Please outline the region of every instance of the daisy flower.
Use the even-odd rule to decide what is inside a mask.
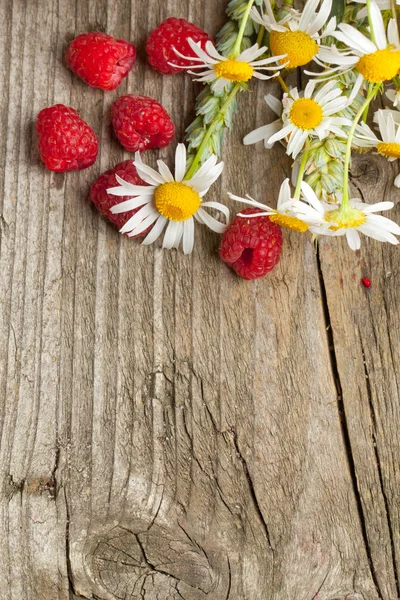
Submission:
[[[367,147],[375,147],[378,153],[382,155],[391,162],[400,158],[400,125],[394,119],[391,111],[378,110],[374,116],[374,120],[378,122],[381,139],[379,139],[371,129],[364,123],[359,125],[356,131],[356,145]],[[400,176],[397,176],[395,180],[396,187],[400,187]]]
[[[240,53],[237,57],[224,57],[217,51],[214,45],[211,41],[207,42],[204,51],[199,44],[188,38],[189,44],[196,56],[196,58],[185,56],[175,49],[174,50],[179,57],[192,63],[190,67],[181,66],[178,68],[187,69],[191,69],[187,71],[193,75],[198,75],[197,81],[211,83],[214,92],[223,91],[226,86],[231,82],[240,83],[245,83],[253,77],[258,79],[267,80],[278,75],[281,65],[277,65],[277,62],[284,57],[271,57],[258,60],[264,53],[268,51],[268,47],[260,47],[256,44]],[[260,71],[278,71],[271,75],[266,75]],[[192,69],[200,69],[202,71],[196,74]],[[194,67],[193,62],[199,63]],[[267,66],[273,64],[274,62],[276,66]]]
[[[255,200],[248,195],[244,198],[228,193],[229,197],[234,200],[241,202],[262,210],[264,212],[258,212],[253,215],[249,214],[243,215],[239,212],[239,216],[244,216],[247,218],[263,216],[268,216],[272,222],[289,229],[300,232],[304,232],[308,230],[310,225],[319,225],[322,221],[319,213],[313,213],[309,206],[299,200],[292,197],[290,187],[289,180],[287,177],[282,184],[280,189],[276,210]],[[301,216],[297,216],[300,210]]]
[[[347,206],[333,203],[324,203],[319,200],[310,186],[303,181],[301,187],[304,199],[309,203],[308,209],[304,212],[304,202],[300,205],[296,205],[295,210],[298,218],[310,218],[310,214],[315,214],[315,224],[309,227],[310,232],[317,235],[338,236],[345,235],[351,250],[358,250],[361,244],[360,233],[379,241],[397,245],[398,241],[395,235],[400,235],[400,227],[390,219],[373,213],[389,210],[395,205],[391,202],[381,202],[374,204],[365,204],[357,198],[350,199]]]
[[[287,153],[295,159],[303,147],[309,135],[316,136],[322,140],[331,132],[340,137],[345,137],[346,133],[341,130],[339,126],[350,126],[351,122],[348,118],[333,116],[348,105],[348,98],[342,95],[342,90],[336,86],[337,81],[333,80],[328,82],[314,94],[317,80],[311,80],[306,86],[302,98],[295,87],[289,94],[285,93],[283,97],[283,113],[282,117],[283,123],[281,129],[267,140],[268,145],[289,136]]]
[[[400,60],[399,41],[395,22],[392,18],[389,22],[386,34],[382,15],[375,1],[371,0],[370,5],[370,11],[375,41],[371,40],[351,25],[344,23],[338,25],[339,30],[332,34],[336,39],[346,45],[348,49],[340,52],[335,45],[330,48],[321,48],[318,54],[318,64],[328,69],[322,74],[328,76],[332,74],[339,75],[354,68],[359,72],[354,88],[358,89],[364,80],[373,83],[379,83],[394,78],[400,68]],[[326,65],[338,65],[331,69]]]
[[[260,14],[256,8],[252,8],[251,15],[253,20],[266,28],[270,33],[270,47],[273,54],[277,57],[284,55],[279,61],[288,68],[294,68],[305,65],[315,58],[318,52],[321,38],[332,34],[336,27],[336,17],[330,19],[323,34],[319,34],[330,14],[333,0],[323,0],[318,11],[319,0],[308,0],[301,14],[294,9],[290,9],[287,15],[277,23],[269,0],[264,0],[267,14]]]
[[[267,125],[264,125],[247,134],[243,140],[244,145],[251,145],[263,140],[265,148],[270,148],[274,145],[267,142],[271,136],[281,130],[281,120],[280,118]],[[263,97],[266,103],[278,117],[281,117],[282,111],[282,102],[270,94]]]
[[[135,155],[134,164],[140,177],[149,185],[139,186],[129,183],[116,176],[120,185],[106,190],[111,194],[118,196],[131,196],[131,198],[116,205],[111,209],[114,214],[124,213],[139,208],[138,212],[129,219],[120,231],[131,237],[140,234],[153,224],[152,228],[142,243],[148,245],[156,241],[166,228],[163,240],[163,248],[178,248],[181,242],[185,255],[192,252],[194,241],[194,220],[206,225],[215,232],[222,233],[229,221],[229,211],[225,205],[212,201],[203,203],[202,199],[212,185],[222,173],[224,162],[217,163],[217,156],[212,155],[191,179],[185,181],[186,163],[186,148],[184,144],[178,144],[175,157],[175,176],[173,176],[169,168],[162,160],[158,160],[158,172],[143,163],[139,151]],[[225,224],[212,217],[204,208],[211,208],[219,211],[225,216]]]

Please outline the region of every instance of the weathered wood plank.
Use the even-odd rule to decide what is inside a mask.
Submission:
[[[399,503],[400,477],[398,468],[400,447],[397,426],[399,419],[399,346],[397,335],[400,330],[398,312],[399,292],[396,280],[399,274],[398,247],[383,247],[367,240],[360,252],[353,255],[341,244],[336,248],[323,243],[321,252],[322,270],[327,294],[330,319],[332,327],[339,382],[343,405],[343,420],[348,438],[348,447],[355,483],[355,491],[364,523],[366,542],[382,597],[400,597],[399,578]],[[398,221],[399,211],[398,207],[399,191],[391,185],[395,176],[393,165],[371,155],[354,160],[353,171],[354,193],[368,202],[381,201],[383,197],[398,204],[392,214]],[[372,281],[372,288],[366,291],[360,283],[361,278],[368,276]],[[364,377],[353,377],[354,372],[361,374],[364,370]]]
[[[286,235],[284,258],[272,276],[253,285],[239,280],[217,259],[218,236],[199,228],[193,256],[142,247],[121,236],[94,211],[86,197],[90,185],[100,172],[128,156],[111,136],[109,110],[112,101],[125,91],[154,95],[173,114],[179,139],[193,116],[194,92],[189,76],[163,77],[146,67],[143,45],[149,31],[170,14],[190,18],[214,35],[224,20],[225,0],[211,2],[94,0],[83,3],[61,0],[0,2],[0,74],[4,83],[1,98],[0,199],[0,474],[0,583],[5,600],[47,600],[83,597],[107,600],[125,599],[308,600],[395,600],[399,549],[398,480],[398,306],[396,251],[371,242],[356,256],[335,240],[321,245],[318,255],[307,239]],[[265,84],[240,100],[241,109],[223,155],[228,167],[212,194],[225,198],[227,190],[273,199],[290,167],[283,150],[244,149],[240,142],[244,134],[266,118]],[[102,139],[98,162],[87,171],[65,175],[48,174],[39,163],[32,123],[39,109],[57,101],[75,106]],[[138,65],[118,91],[105,94],[84,85],[62,65],[66,43],[80,32],[97,29],[131,40],[140,47]],[[354,166],[358,184],[364,193],[385,182],[388,175],[381,162],[367,161],[379,178],[361,172],[365,157]],[[374,286],[368,295],[359,285],[361,275],[371,274]],[[159,154],[172,160],[173,147]]]

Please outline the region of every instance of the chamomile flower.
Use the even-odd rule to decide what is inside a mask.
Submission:
[[[400,158],[400,125],[394,121],[393,116],[391,111],[378,110],[374,120],[378,122],[381,139],[379,139],[371,129],[364,122],[357,127],[356,134],[357,139],[364,142],[364,146],[376,148],[378,153],[386,157],[390,162]]]
[[[250,214],[242,215],[239,212],[239,216],[244,216],[247,218],[263,216],[268,216],[271,221],[283,227],[299,232],[304,232],[308,230],[310,225],[320,224],[321,220],[319,213],[313,214],[310,207],[299,200],[292,198],[289,180],[287,177],[282,183],[278,197],[277,208],[274,209],[255,200],[248,195],[244,198],[228,193],[229,197],[233,200],[247,204],[255,208],[261,209],[264,212],[258,212],[253,215]],[[298,216],[300,210],[301,216]]]
[[[241,83],[246,83],[253,77],[258,79],[267,80],[278,75],[281,67],[278,62],[282,57],[270,57],[258,60],[268,49],[265,46],[260,48],[258,43],[240,53],[237,57],[224,57],[217,51],[213,43],[210,41],[206,43],[205,50],[202,49],[200,44],[188,38],[188,42],[197,58],[185,56],[175,49],[177,56],[192,63],[190,67],[178,67],[184,69],[191,69],[187,71],[193,75],[198,75],[197,81],[211,84],[214,92],[222,91],[230,82]],[[268,76],[260,71],[278,71]],[[197,69],[201,70],[198,74],[192,70]],[[193,67],[193,62],[199,63]]]
[[[394,245],[399,243],[395,235],[400,235],[400,227],[390,219],[373,213],[389,210],[395,205],[391,202],[382,202],[374,204],[365,204],[357,198],[350,199],[346,207],[340,204],[320,202],[308,183],[302,182],[301,187],[304,199],[309,203],[308,212],[304,211],[304,202],[296,207],[297,218],[305,218],[312,214],[316,214],[316,224],[309,226],[310,232],[317,235],[336,236],[345,236],[349,245],[352,250],[358,250],[361,244],[360,233],[382,242],[388,242]],[[317,216],[319,216],[319,222],[317,222]]]
[[[251,15],[253,20],[266,28],[270,33],[270,46],[272,53],[276,56],[285,55],[279,61],[288,68],[295,68],[307,64],[317,56],[321,38],[332,34],[336,27],[336,17],[330,19],[323,33],[319,33],[329,17],[332,5],[332,0],[323,0],[318,11],[319,0],[308,0],[301,14],[294,9],[288,9],[288,14],[277,23],[269,0],[264,0],[266,10],[266,14],[260,14],[256,8],[252,8]]]
[[[356,130],[355,145],[372,148],[376,148],[377,152],[392,162],[393,161],[400,158],[400,124],[396,123],[393,117],[393,111],[388,111],[378,110],[374,117],[374,121],[378,121],[381,138],[380,140],[371,129],[364,123],[360,124]],[[395,180],[396,187],[400,187],[400,176],[397,176]]]
[[[222,233],[229,221],[229,211],[225,205],[212,201],[203,203],[202,199],[212,185],[221,174],[224,166],[223,162],[217,163],[217,156],[213,155],[206,161],[194,176],[187,180],[184,179],[186,170],[186,148],[184,144],[178,144],[175,157],[175,176],[173,176],[169,168],[162,160],[158,160],[158,172],[143,163],[139,151],[135,155],[134,164],[140,177],[149,185],[139,186],[129,183],[116,176],[120,186],[107,189],[108,193],[118,196],[131,196],[131,198],[112,207],[112,213],[117,214],[128,212],[134,209],[139,209],[126,223],[119,232],[135,236],[145,231],[149,226],[153,227],[142,242],[145,246],[157,240],[166,227],[163,243],[164,248],[178,248],[181,242],[185,255],[192,252],[194,241],[194,219],[218,233]],[[211,208],[219,211],[225,216],[225,224],[212,217],[204,208]]]
[[[288,137],[287,153],[295,159],[303,147],[309,135],[316,136],[322,140],[331,132],[340,137],[347,136],[339,127],[351,125],[351,121],[346,118],[335,115],[347,106],[348,100],[342,93],[342,89],[335,87],[338,81],[332,80],[327,82],[314,95],[316,80],[311,80],[306,86],[302,98],[296,88],[290,90],[290,94],[285,93],[283,99],[282,128],[267,140],[268,145]]]
[[[243,140],[244,145],[251,145],[263,140],[265,148],[270,148],[274,145],[267,142],[271,136],[281,130],[281,119],[279,118],[271,123],[260,127],[247,134]],[[281,117],[282,111],[282,102],[269,93],[264,98],[266,103],[278,117]]]
[[[373,83],[379,83],[394,78],[400,68],[400,58],[399,41],[395,22],[392,18],[389,22],[386,34],[382,15],[375,1],[371,0],[370,5],[370,10],[375,41],[367,37],[351,25],[344,23],[338,25],[339,30],[332,34],[336,39],[346,45],[348,49],[340,51],[334,46],[327,48],[321,48],[318,54],[317,62],[327,69],[323,74],[324,76],[339,75],[354,68],[359,72],[354,88],[358,89],[364,80]],[[326,65],[338,65],[332,69]]]

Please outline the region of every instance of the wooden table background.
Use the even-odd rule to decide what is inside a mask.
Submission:
[[[112,101],[126,91],[150,95],[161,101],[174,117],[179,141],[193,117],[194,90],[189,76],[164,77],[145,66],[144,43],[149,32],[167,16],[187,17],[214,35],[224,22],[225,0],[0,0],[1,87],[0,200],[0,587],[2,600],[62,600],[82,597],[105,600],[393,600],[399,597],[400,536],[399,443],[400,298],[398,249],[363,239],[362,251],[353,254],[340,239],[321,243],[318,254],[307,236],[285,233],[284,253],[279,267],[263,281],[248,283],[235,276],[217,257],[218,235],[198,227],[194,255],[143,247],[121,235],[94,210],[87,198],[90,183],[102,172],[128,156],[111,136],[109,111]],[[275,202],[281,180],[289,173],[290,163],[280,145],[268,153],[260,147],[244,150],[242,136],[271,116],[262,99],[266,91],[277,91],[276,83],[254,85],[252,93],[240,97],[234,130],[224,144],[225,171],[211,197],[224,201],[228,190]],[[76,107],[101,138],[101,153],[93,168],[73,174],[51,174],[39,162],[34,122],[39,109],[57,102]],[[115,93],[90,89],[63,65],[63,52],[75,34],[97,29],[133,41],[139,48],[138,65]],[[376,157],[362,155],[353,164],[353,183],[367,201],[398,200],[399,192],[391,185],[397,168]],[[363,275],[372,278],[370,291],[359,285]],[[174,146],[159,155],[172,159]]]

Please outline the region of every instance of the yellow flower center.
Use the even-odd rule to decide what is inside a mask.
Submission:
[[[283,64],[288,63],[286,68],[294,68],[305,65],[311,61],[318,51],[318,43],[306,33],[302,31],[291,31],[289,30],[284,32],[272,30],[270,34],[270,48],[275,56],[286,54],[286,58],[279,60]]]
[[[194,215],[198,210],[201,204],[201,199],[198,193],[188,186],[180,182],[168,182],[157,187],[154,193],[155,203],[157,209],[159,213],[168,219],[174,221],[185,221]]]
[[[387,143],[382,142],[378,143],[377,148],[378,152],[388,158],[400,158],[400,144],[396,143]]]
[[[346,229],[355,228],[365,223],[366,219],[366,215],[361,211],[348,206],[344,209],[340,208],[326,213],[325,216],[325,220],[328,222],[333,222],[336,224],[330,226],[330,229],[334,231],[344,228]]]
[[[230,59],[228,60],[219,62],[218,64],[214,65],[214,70],[217,76],[221,78],[236,82],[246,82],[252,78],[254,71],[253,67],[249,63],[237,61],[236,59]]]
[[[366,80],[373,83],[377,83],[392,79],[397,73],[400,67],[400,51],[396,51],[391,48],[387,48],[362,56],[356,65],[356,69],[363,75]]]
[[[299,232],[304,232],[308,230],[308,224],[295,217],[293,217],[276,212],[269,217],[271,221],[277,224],[282,227],[283,227]]]
[[[307,98],[300,98],[302,99],[295,100],[291,108],[289,117],[292,124],[301,129],[306,130],[311,130],[318,126],[323,121],[323,112],[321,107],[315,100]]]

